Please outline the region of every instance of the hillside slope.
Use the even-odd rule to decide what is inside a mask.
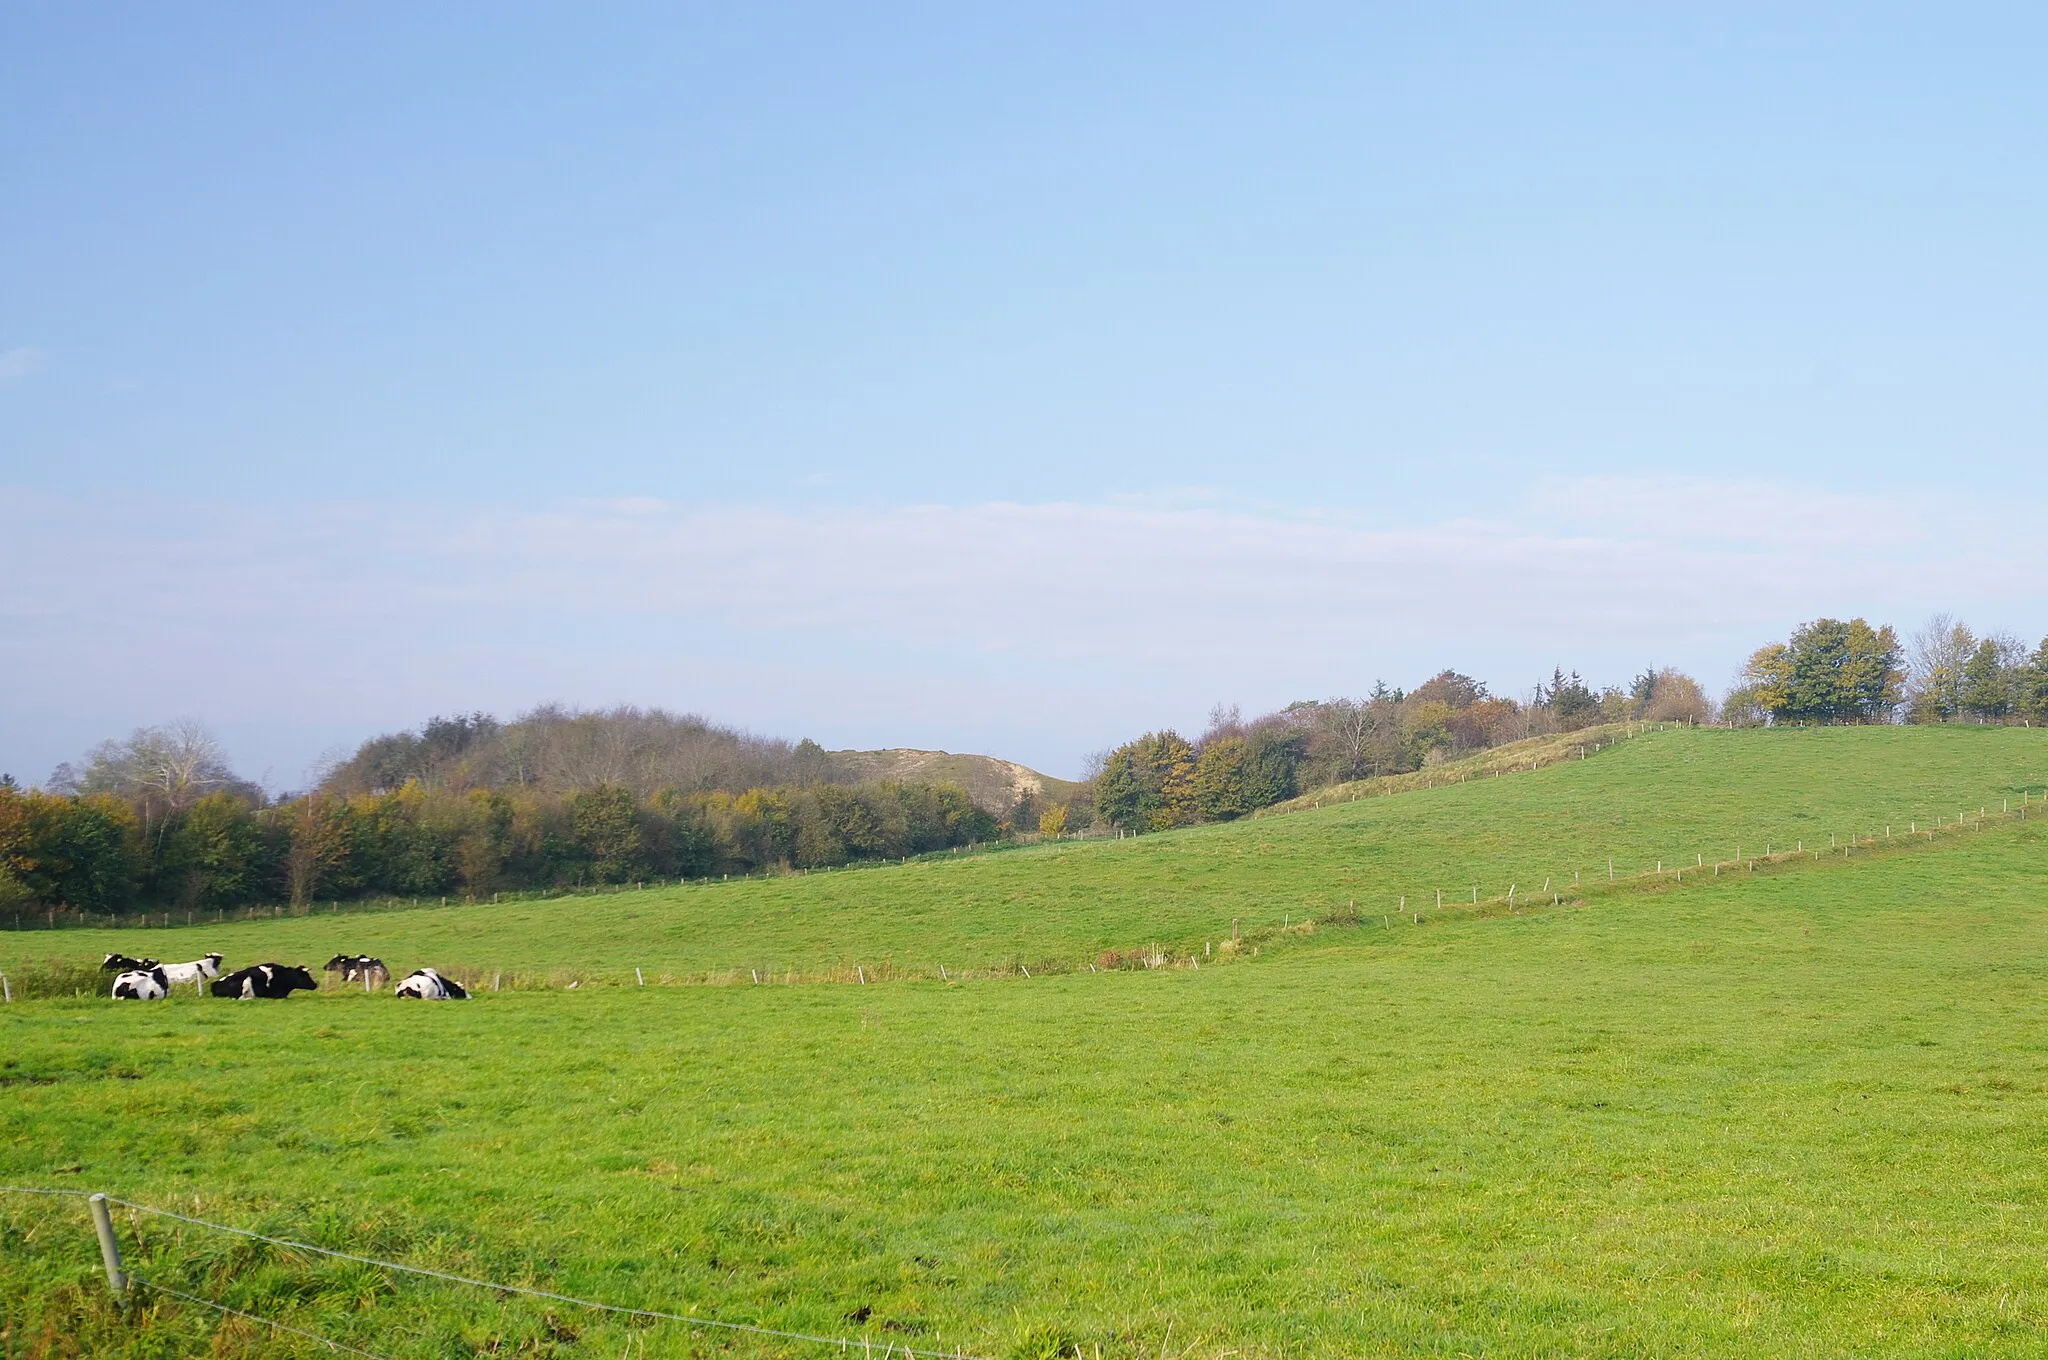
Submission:
[[[745,977],[971,970],[1086,966],[1099,952],[1163,944],[1185,953],[1246,927],[1280,926],[1353,908],[1368,917],[1445,898],[1565,891],[1576,873],[1588,878],[1718,858],[1946,818],[2048,789],[2048,731],[1994,727],[1765,730],[1678,729],[1638,736],[1581,761],[1280,816],[1111,842],[1073,842],[923,862],[585,898],[363,915],[310,916],[159,931],[0,932],[0,962],[121,951],[176,960],[217,948],[232,960],[324,960],[335,951],[375,952],[394,963],[515,971],[573,970],[590,979]]]
[[[991,756],[910,749],[887,749],[867,751],[847,750],[829,752],[835,774],[849,781],[950,782],[960,784],[980,808],[998,816],[1007,814],[1027,792],[1038,801],[1066,801],[1080,787],[1075,783],[1050,777],[1023,765]]]

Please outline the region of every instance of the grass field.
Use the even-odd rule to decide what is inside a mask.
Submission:
[[[1542,890],[1618,872],[1722,858],[1955,817],[2048,789],[2048,732],[2025,729],[1765,729],[1656,731],[1571,764],[1275,817],[1114,842],[1084,842],[922,863],[586,898],[371,915],[325,915],[157,931],[0,932],[0,966],[57,955],[95,958],[110,950],[181,960],[218,948],[234,964],[272,959],[317,964],[338,951],[375,953],[396,965],[630,981],[636,966],[648,977],[850,976],[857,965],[872,974],[1073,969],[1105,950],[1131,951],[1156,943],[1182,955],[1233,930],[1324,917],[1353,903],[1367,916],[1410,904]]]
[[[395,1259],[653,1308],[970,1353],[1180,1356],[2047,1354],[2048,828],[2029,820],[1871,859],[1828,859],[1513,916],[1315,931],[1224,967],[859,986],[614,988],[510,993],[438,1008],[333,992],[276,1005],[39,1000],[0,1009],[0,1182],[79,1187]],[[1189,935],[1250,901],[1307,908],[1460,870],[1564,874],[1612,844],[1643,862],[1947,816],[2042,786],[2040,733],[1666,733],[1554,770],[1135,842],[598,902],[586,937],[562,914],[525,956],[541,967],[580,947],[615,969],[630,928],[666,929],[669,915],[744,944],[750,921],[788,950],[916,948],[1086,950],[1168,931],[1147,913],[1178,910]],[[129,1242],[144,1275],[391,1356],[821,1354],[819,1347],[606,1322],[556,1307],[283,1255],[146,1219]],[[108,1307],[78,1206],[0,1196],[6,1355],[318,1355],[178,1306],[121,1319]],[[348,920],[453,950],[483,908]],[[264,953],[284,953],[322,921],[236,926]],[[679,959],[714,956],[701,939],[663,937]],[[21,937],[77,947],[85,932]]]

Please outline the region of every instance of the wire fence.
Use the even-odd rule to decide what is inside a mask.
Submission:
[[[1955,815],[1939,814],[1930,823],[1913,814],[1888,823],[1880,818],[1868,833],[1828,834],[1826,846],[1807,847],[1797,835],[1791,848],[1766,837],[1762,853],[1739,846],[1711,861],[1696,852],[1694,866],[1654,858],[1640,867],[1624,867],[1619,856],[1507,883],[1504,891],[1469,882],[1454,886],[1382,884],[1363,906],[1355,895],[1344,902],[1243,925],[1234,920],[1223,954],[1260,953],[1259,945],[1324,926],[1360,926],[1378,914],[1384,926],[1525,911],[1542,906],[1579,906],[1600,893],[1652,890],[1819,859],[1823,853],[1846,861],[1988,828],[1991,824],[2039,821],[2048,813],[2048,788],[2029,785],[1999,799],[2000,808],[1958,806]],[[950,983],[1151,968],[1196,968],[1217,955],[1216,940],[1198,935],[1171,943],[1107,949],[1092,957],[1080,954],[994,960],[979,966],[901,963],[890,957],[799,967],[765,961],[682,971],[627,965],[603,969],[563,968],[507,971],[479,966],[443,966],[441,971],[473,991],[573,990],[581,987],[871,983],[934,980]],[[0,970],[0,1003],[27,997],[102,995],[107,981],[95,967],[31,963],[12,980]]]
[[[225,1305],[217,1301],[185,1293],[131,1274],[127,1279],[130,1286],[156,1292],[184,1302],[209,1308],[224,1315],[256,1323],[280,1333],[288,1334],[314,1342],[336,1353],[365,1357],[369,1360],[387,1360],[387,1357],[299,1328]]]
[[[872,1356],[872,1337],[849,1338],[714,1319],[691,1314],[614,1304],[536,1287],[502,1283],[352,1253],[215,1222],[114,1196],[67,1188],[0,1186],[0,1194],[45,1196],[92,1201],[96,1198],[129,1210],[267,1244],[291,1252],[305,1253],[425,1279],[573,1306],[604,1314],[778,1340],[804,1342]],[[317,1342],[337,1352],[385,1360],[375,1354],[196,1295],[186,1294],[159,1283],[121,1272],[118,1250],[102,1233],[102,1244],[110,1253],[105,1261],[112,1285],[144,1288]],[[919,1349],[886,1339],[883,1360],[898,1356],[913,1360],[981,1360],[965,1351]]]

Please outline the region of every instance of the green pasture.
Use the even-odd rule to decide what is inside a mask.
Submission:
[[[429,1265],[612,1300],[802,1330],[1010,1355],[1053,1340],[1109,1355],[2024,1354],[2048,1352],[2048,1023],[2048,837],[2033,825],[2004,827],[1935,851],[1611,898],[1586,908],[1410,927],[1327,930],[1231,967],[940,984],[531,992],[434,1007],[335,993],[280,1004],[43,1002],[0,1011],[0,1179],[80,1187]],[[396,1356],[692,1354],[720,1343],[666,1324],[638,1331],[543,1306],[306,1262],[144,1220],[140,1269],[170,1284]],[[143,1328],[104,1315],[85,1221],[74,1206],[11,1202],[0,1287],[21,1336],[55,1311],[101,1355],[208,1354],[194,1309],[164,1309]],[[745,1354],[820,1352],[729,1338]]]
[[[1192,968],[833,985],[515,990],[439,1006],[330,990],[285,1002],[31,1000],[0,1008],[0,1184],[74,1187],[389,1259],[699,1317],[980,1356],[1262,1356],[2048,1355],[2048,825],[1994,819],[1989,828],[1866,858],[1829,856],[1489,918],[1457,914],[1267,936],[1263,952]],[[932,934],[948,900],[976,916],[952,942],[1059,900],[1027,894],[1031,869],[1090,883],[1100,912],[1030,938],[1080,952],[1200,883],[1212,913],[1269,874],[1280,911],[1336,866],[1386,885],[1476,863],[1523,868],[1633,835],[1637,858],[1681,857],[1688,832],[1810,840],[1967,811],[2040,787],[2038,733],[1668,733],[1557,770],[1134,842],[561,906],[534,967],[588,935],[592,955],[619,946],[627,912],[701,914],[738,939],[745,911],[815,937],[831,923],[914,942],[885,910],[890,882]],[[163,1220],[122,1218],[133,1269],[149,1278],[390,1357],[829,1356],[819,1345],[650,1325],[278,1251]],[[310,1356],[327,1352],[158,1298],[122,1314],[108,1300],[80,1203],[0,1195],[0,1357]],[[458,929],[426,911],[342,923],[417,932]],[[238,926],[289,941],[323,921]]]
[[[589,897],[378,914],[325,914],[164,930],[0,932],[0,967],[56,957],[95,959],[110,950],[181,960],[217,948],[235,965],[270,960],[318,964],[335,952],[372,952],[403,970],[425,964],[487,978],[495,973],[584,981],[682,980],[910,974],[1079,968],[1102,952],[1160,945],[1181,954],[1232,933],[1355,909],[1365,915],[1444,900],[1563,891],[1574,882],[1674,866],[1922,825],[2038,797],[2048,784],[2048,733],[2026,728],[1907,728],[1750,730],[1676,729],[1652,732],[1567,764],[1273,817],[1113,842],[1081,842],[924,862]]]

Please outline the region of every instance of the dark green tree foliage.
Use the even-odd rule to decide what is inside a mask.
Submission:
[[[186,908],[217,908],[248,902],[275,877],[275,843],[266,838],[255,811],[246,800],[224,792],[205,796],[188,809],[170,816],[153,859],[147,897]]]
[[[1962,679],[1962,706],[1965,712],[1983,722],[2001,722],[2013,712],[2020,677],[2009,663],[1997,639],[1987,638],[1982,640],[1964,667]]]
[[[1898,639],[1890,627],[1874,628],[1861,618],[1848,621],[1820,619],[1799,627],[1788,642],[1768,645],[1753,655],[1744,673],[1746,694],[1776,722],[1855,723],[1891,721],[1903,699],[1905,676]]]
[[[0,860],[36,903],[71,906],[90,911],[110,911],[126,905],[134,896],[141,859],[150,844],[138,834],[133,816],[122,802],[106,795],[62,796],[10,788],[0,791]]]
[[[1792,639],[1791,716],[1818,722],[1863,722],[1888,720],[1901,698],[1903,681],[1899,643],[1889,627],[1876,631],[1860,618],[1846,622],[1821,618],[1795,632]]]
[[[1159,830],[1199,820],[1199,806],[1196,794],[1196,756],[1192,744],[1171,729],[1148,733],[1106,755],[1095,783],[1097,816],[1112,825],[1129,830]]]
[[[2048,638],[2044,638],[2042,642],[2016,674],[2013,683],[2015,714],[2022,721],[2034,726],[2048,725]]]
[[[588,868],[589,877],[597,883],[618,883],[641,876],[647,869],[637,807],[630,792],[622,788],[601,785],[578,792],[570,802],[570,819],[575,850]]]
[[[1232,719],[1218,723],[1197,747],[1171,731],[1149,733],[1104,755],[1094,784],[1097,818],[1107,823],[1128,830],[1151,831],[1209,821],[1230,820],[1293,796],[1298,790],[1298,776],[1309,742],[1309,733],[1282,721],[1267,720],[1248,728]]]
[[[1217,821],[1230,820],[1295,796],[1298,791],[1297,775],[1307,750],[1308,733],[1268,724],[1243,734],[1222,733],[1204,741],[1195,764],[1193,808],[1202,820]]]
[[[1539,685],[1536,697],[1536,706],[1549,709],[1561,731],[1574,731],[1601,720],[1601,697],[1584,683],[1576,670],[1568,676],[1557,666],[1548,690]]]
[[[0,867],[12,908],[42,904],[98,912],[161,908],[220,909],[255,903],[377,896],[486,896],[493,891],[821,867],[922,853],[998,839],[1003,827],[956,785],[885,783],[756,789],[737,795],[666,790],[644,801],[622,786],[596,785],[570,796],[497,790],[431,791],[411,781],[394,791],[340,798],[317,793],[264,809],[235,794],[213,794],[171,814],[145,835],[127,804],[106,795],[54,795],[0,786]]]
[[[1144,778],[1140,770],[1135,743],[1129,743],[1110,752],[1093,778],[1093,797],[1098,818],[1112,826],[1129,829],[1141,824],[1147,811],[1147,792]]]

